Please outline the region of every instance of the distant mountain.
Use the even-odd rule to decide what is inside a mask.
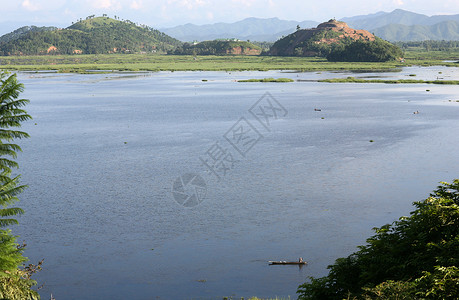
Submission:
[[[381,38],[392,41],[423,40],[429,39],[436,40],[452,40],[457,39],[457,30],[454,22],[459,22],[459,14],[453,15],[441,15],[429,16],[400,9],[397,9],[391,12],[379,12],[372,14],[342,18],[341,21],[346,22],[350,27],[365,30],[376,33]],[[233,23],[219,23],[203,25],[186,24],[170,28],[161,29],[167,34],[182,41],[197,41],[212,40],[222,38],[236,38],[241,40],[260,41],[269,41],[273,42],[296,31],[296,26],[299,25],[302,29],[316,27],[320,23],[313,21],[302,21],[304,22],[282,20],[275,18],[264,19],[256,18],[249,18]]]
[[[17,29],[10,33],[4,35],[0,37],[0,43],[5,42],[5,43],[11,41],[15,40],[28,33],[30,32],[51,31],[56,30],[59,28],[53,26],[47,27],[28,26],[24,26],[18,29]]]
[[[388,13],[386,12],[381,11],[376,13],[364,15],[359,15],[351,17],[347,17],[340,19],[341,21],[346,22],[351,22],[359,20],[366,19],[383,15]]]
[[[162,31],[171,36],[182,41],[197,41],[212,40],[222,38],[236,38],[242,40],[267,41],[274,41],[283,35],[287,35],[295,31],[298,24],[301,28],[308,28],[316,26],[319,22],[311,21],[304,21],[302,22],[281,20],[277,18],[262,19],[260,18],[249,18],[233,23],[219,23],[203,25],[186,24],[170,28],[163,28]]]
[[[408,25],[406,26],[417,25],[423,25],[428,26],[447,21],[459,21],[459,14],[453,15],[442,15],[428,16],[421,14],[415,13],[400,9],[397,9],[391,12],[381,12],[365,16],[360,16],[344,18],[340,20],[349,24],[349,26],[359,29],[371,30],[393,24]]]
[[[121,21],[105,17],[96,17],[92,16],[80,21],[65,29],[43,30],[21,30],[2,36],[6,41],[0,43],[0,55],[25,55],[48,54],[89,54],[123,52],[125,53],[140,52],[163,51],[169,51],[182,44],[181,42],[159,31],[146,26],[138,26],[134,23],[130,21]]]
[[[373,33],[389,41],[413,41],[436,40],[459,40],[459,21],[444,21],[431,26],[419,25],[414,25],[410,26],[397,24],[390,24],[373,30]]]
[[[458,23],[459,21],[459,14],[453,15],[442,15],[428,16],[399,9],[389,12],[381,12],[374,14],[358,16],[346,18],[340,20],[346,22],[352,27],[367,30],[372,32],[381,38],[392,41],[411,41],[434,40],[455,40],[459,39]]]

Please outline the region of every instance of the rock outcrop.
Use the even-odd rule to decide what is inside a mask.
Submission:
[[[261,49],[253,49],[255,48],[237,46],[230,49],[226,50],[226,54],[239,55],[260,55],[261,53]]]

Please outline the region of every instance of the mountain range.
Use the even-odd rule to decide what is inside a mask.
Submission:
[[[352,28],[366,30],[385,40],[392,41],[452,40],[459,40],[459,14],[451,15],[439,15],[429,16],[398,9],[391,12],[379,12],[371,14],[343,18],[339,20],[345,22]],[[179,41],[186,42],[222,39],[234,39],[273,42],[298,30],[298,25],[302,30],[317,26],[320,22],[308,20],[304,21],[284,20],[276,18],[248,18],[234,23],[219,23],[203,25],[186,24],[169,28],[162,28],[158,31],[149,27],[150,35],[156,35],[153,39],[161,38],[163,43],[167,39],[166,43],[178,45]],[[52,34],[60,39],[65,31],[56,34],[56,27],[47,27],[25,26],[0,37],[0,46],[11,41],[35,32],[45,37]],[[0,23],[1,28],[10,28],[13,24]],[[175,39],[169,39],[166,35]],[[130,44],[130,47],[137,47]],[[72,29],[71,25],[68,29]]]
[[[312,21],[301,21],[303,22],[282,20],[275,18],[271,18],[265,19],[252,17],[233,23],[219,23],[203,25],[186,24],[170,28],[162,28],[161,31],[173,37],[182,41],[197,41],[212,40],[220,38],[235,38],[243,40],[264,41],[275,41],[281,37],[289,34],[295,31],[297,25],[303,28],[308,28],[317,26],[320,22]]]
[[[345,22],[350,26],[361,29],[372,30],[386,26],[396,24],[409,26],[418,25],[430,26],[447,21],[455,21],[459,22],[459,14],[453,15],[440,15],[428,16],[400,9],[397,9],[389,13],[385,12],[380,12],[375,14],[345,18],[340,19]]]
[[[459,39],[459,14],[453,15],[441,15],[429,16],[399,9],[389,12],[378,12],[373,14],[342,18],[340,21],[343,21],[353,28],[365,30],[369,31],[386,40],[393,41],[450,40],[455,40]],[[169,28],[162,28],[160,30],[177,39],[183,41],[195,41],[212,40],[218,38],[237,38],[242,40],[263,41],[275,41],[280,38],[296,31],[297,24],[302,28],[309,28],[317,26],[320,22],[312,21],[289,21],[276,18],[263,19],[257,18],[249,18],[233,23],[220,23],[201,25],[187,24]]]

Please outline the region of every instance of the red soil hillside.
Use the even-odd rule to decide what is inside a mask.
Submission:
[[[345,22],[341,22],[333,19],[320,24],[316,28],[308,29],[301,29],[279,40],[270,48],[270,55],[300,56],[314,56],[321,55],[321,52],[333,44],[348,43],[352,41],[359,40],[371,41],[375,40],[375,36],[366,30],[358,30],[350,28]]]

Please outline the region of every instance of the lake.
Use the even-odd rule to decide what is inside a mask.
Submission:
[[[220,299],[224,297],[296,297],[296,288],[310,276],[323,276],[336,258],[349,255],[372,234],[372,228],[391,222],[413,210],[412,202],[425,199],[440,181],[450,181],[459,175],[459,101],[458,86],[415,84],[336,84],[312,82],[307,80],[350,76],[368,78],[410,78],[431,80],[440,77],[451,80],[459,80],[458,68],[430,67],[412,67],[393,72],[362,73],[336,72],[177,72],[93,74],[19,73],[19,79],[26,87],[22,97],[32,100],[26,109],[35,118],[22,126],[32,137],[19,142],[24,151],[18,157],[23,183],[30,186],[21,196],[19,204],[26,212],[13,229],[27,244],[26,256],[34,263],[44,258],[44,269],[34,277],[45,287],[39,293],[47,300],[51,292],[56,299]],[[281,83],[237,83],[236,79],[286,77],[305,82]],[[269,260],[296,260],[300,257],[309,262],[307,266],[268,266]]]

